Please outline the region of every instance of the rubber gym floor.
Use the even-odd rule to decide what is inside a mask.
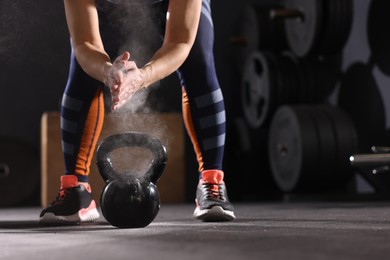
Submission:
[[[235,204],[237,220],[230,222],[207,223],[198,221],[192,218],[193,204],[176,204],[162,205],[159,214],[148,227],[136,229],[119,229],[110,225],[102,218],[94,223],[77,226],[47,227],[40,226],[37,220],[41,209],[37,207],[21,208],[0,208],[0,259],[138,259],[180,260],[195,259],[310,259],[390,259],[390,202],[339,202],[333,203],[327,202],[313,203],[294,202],[290,203],[284,202]]]

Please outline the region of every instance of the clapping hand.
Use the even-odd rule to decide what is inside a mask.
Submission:
[[[130,60],[130,52],[125,52],[117,57],[108,72],[106,77],[105,83],[109,88],[111,93],[112,99],[112,109],[116,110],[123,106],[135,93],[143,87],[143,82],[140,69],[137,66],[135,62]]]

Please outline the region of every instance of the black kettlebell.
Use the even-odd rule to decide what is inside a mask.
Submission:
[[[100,205],[104,218],[112,225],[121,228],[138,228],[147,226],[154,220],[158,213],[160,208],[160,196],[156,184],[163,172],[167,162],[167,155],[165,146],[162,145],[158,139],[148,134],[136,132],[127,132],[125,133],[115,134],[105,138],[97,148],[97,165],[100,173],[106,184],[101,194],[100,201]],[[111,152],[116,149],[125,147],[141,147],[149,149],[153,155],[153,160],[144,174],[136,173],[129,171],[119,173],[115,170],[109,157]]]

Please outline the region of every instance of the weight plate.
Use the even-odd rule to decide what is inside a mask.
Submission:
[[[268,148],[271,171],[278,187],[285,192],[290,192],[296,190],[305,185],[305,176],[311,173],[318,163],[318,154],[317,150],[318,144],[318,139],[315,130],[315,126],[313,121],[307,113],[301,107],[295,106],[283,106],[278,109],[273,118],[270,127]]]
[[[246,58],[253,52],[258,50],[279,51],[287,49],[287,43],[285,34],[284,23],[282,20],[276,19],[274,20],[270,19],[270,10],[281,7],[280,5],[274,4],[270,5],[268,4],[245,4],[242,11],[237,35],[231,39],[236,51],[235,54],[238,67],[241,68],[245,62]]]
[[[387,25],[390,24],[390,17],[389,13],[390,7],[390,1],[386,0],[376,0],[371,2],[369,9],[368,17],[367,30],[368,40],[373,60],[382,72],[390,76],[390,38],[388,35],[388,29]]]
[[[285,52],[281,54],[281,58],[283,62],[285,65],[284,77],[286,78],[286,85],[285,98],[286,102],[283,104],[294,104],[298,103],[297,94],[297,90],[299,86],[300,82],[300,72],[299,72],[295,62],[294,59],[290,53]]]
[[[301,90],[303,88],[305,80],[304,81],[303,73],[300,62],[296,56],[294,56],[294,54],[290,52],[283,52],[282,55],[286,57],[289,62],[290,66],[288,73],[289,74],[291,74],[294,79],[294,83],[292,85],[290,99],[291,97],[291,104],[296,104],[301,103],[302,100],[300,96]]]
[[[317,190],[320,188],[316,186],[316,180],[320,179],[321,174],[318,174],[317,170],[320,163],[320,141],[319,134],[317,131],[317,127],[314,120],[310,114],[306,105],[297,105],[293,107],[300,116],[300,117],[305,118],[299,122],[302,130],[303,138],[302,136],[303,144],[305,149],[303,154],[302,161],[304,166],[301,171],[301,175],[300,180],[296,188],[297,191],[306,191]]]
[[[291,73],[291,70],[293,70],[293,66],[292,62],[288,56],[284,55],[267,52],[263,52],[264,57],[265,56],[269,63],[270,68],[274,68],[274,86],[271,87],[275,90],[272,92],[274,96],[273,99],[276,103],[270,108],[268,117],[272,118],[273,114],[275,113],[276,109],[282,105],[296,103],[296,100],[294,98],[295,94],[295,86],[297,83],[297,76],[295,73]]]
[[[331,119],[333,130],[335,134],[336,139],[337,149],[336,155],[337,155],[336,161],[337,165],[335,174],[337,174],[339,184],[344,184],[351,178],[353,174],[351,166],[350,167],[349,157],[354,154],[358,151],[358,139],[356,131],[354,124],[349,115],[339,108],[328,106],[323,108],[328,115]]]
[[[267,145],[268,135],[268,129],[250,129],[247,124],[244,118],[240,117],[234,117],[228,127],[227,132],[230,137],[226,142],[225,164],[226,171],[226,181],[230,183],[229,190],[232,189],[232,199],[240,200],[244,199],[259,199],[263,200],[269,197],[273,197],[280,193],[277,188],[270,171],[269,166]],[[255,182],[259,184],[258,189],[248,189],[244,186],[239,184],[243,182]]]
[[[39,181],[39,154],[31,145],[11,137],[0,136],[0,162],[2,174],[2,178],[0,178],[0,207],[9,206],[15,206],[30,198],[33,192],[37,189]]]
[[[275,110],[274,110],[270,112],[270,116],[271,118],[277,108],[278,107],[286,102],[286,97],[285,93],[288,91],[286,87],[287,87],[288,79],[285,74],[284,64],[283,63],[279,54],[273,54],[268,56],[269,62],[270,60],[275,67],[275,84],[274,88],[276,89],[275,94],[275,99],[276,103],[275,106]]]
[[[386,112],[382,94],[381,93],[377,84],[376,80],[372,74],[372,68],[362,63],[358,62],[351,65],[344,74],[341,81],[337,103],[339,107],[347,113],[351,118],[355,125],[359,140],[359,153],[366,153],[371,152],[371,147],[374,145],[383,143],[386,138]]]
[[[288,103],[288,98],[289,98],[288,94],[289,90],[289,83],[290,79],[289,75],[286,74],[286,65],[283,57],[279,55],[278,54],[275,58],[277,77],[279,80],[277,96],[277,106],[275,107],[279,107],[280,105]]]
[[[285,19],[286,32],[286,36],[288,45],[294,54],[295,54],[299,57],[303,57],[307,56],[312,53],[318,46],[319,39],[322,32],[322,28],[323,16],[322,9],[323,7],[322,0],[286,0],[286,9],[298,9],[303,13],[304,17],[303,19],[296,18],[294,19]]]
[[[342,63],[342,53],[332,55],[322,56],[322,58],[319,62],[319,69],[317,77],[317,80],[319,84],[318,102],[323,102],[328,99],[329,95],[331,95],[335,89],[336,85],[339,80],[342,73],[341,65]]]
[[[257,19],[258,24],[257,39],[257,46],[256,44],[258,50],[272,51],[276,52],[281,51],[287,49],[287,44],[285,31],[284,24],[283,20],[277,19],[271,19],[270,14],[271,10],[276,8],[280,8],[283,6],[276,4],[254,4],[253,6]]]
[[[321,65],[321,61],[316,57],[312,57],[309,59],[307,59],[306,64],[306,75],[305,75],[308,81],[307,88],[307,97],[306,102],[310,104],[313,104],[318,103],[323,100],[320,97],[322,83],[324,79],[320,77],[319,76],[320,71],[322,70]]]
[[[301,69],[303,74],[304,82],[301,89],[302,90],[301,97],[301,103],[312,104],[323,103],[328,97],[332,92],[339,77],[340,73],[340,62],[341,60],[339,55],[331,55],[333,56],[321,57],[315,57],[311,56],[304,59],[300,59]]]
[[[271,123],[269,141],[268,147],[271,170],[276,183],[281,190],[285,192],[311,192],[328,191],[343,188],[351,178],[353,173],[349,164],[349,157],[357,151],[357,135],[353,123],[346,113],[337,108],[326,105],[314,105],[310,106],[300,105],[294,106],[284,106],[278,109]]]
[[[318,53],[328,55],[337,53],[341,51],[345,44],[351,31],[353,15],[353,5],[352,0],[330,0],[326,1],[323,1],[324,6],[323,7],[324,15],[323,32],[320,41],[320,45],[318,49]]]
[[[332,48],[329,48],[333,50],[332,53],[336,53],[341,51],[345,45],[350,35],[352,27],[353,22],[354,10],[353,0],[344,0],[339,2],[342,6],[341,13],[340,15],[341,21],[338,27],[339,28],[338,33],[339,34],[335,35],[336,39],[335,44],[332,46],[336,46]]]
[[[300,103],[306,104],[310,104],[313,103],[313,90],[316,86],[315,73],[315,65],[312,61],[313,59],[311,56],[310,58],[300,59],[301,70],[303,75],[303,83],[301,87],[299,88],[300,96]]]
[[[248,4],[244,6],[241,17],[240,22],[239,28],[236,36],[232,39],[232,43],[233,43],[236,50],[235,56],[237,65],[238,68],[242,68],[243,64],[245,64],[245,61],[249,55],[253,52],[257,50],[258,40],[257,35],[259,30],[257,20],[256,14],[252,5]]]
[[[271,112],[275,109],[276,102],[275,97],[275,91],[274,87],[276,82],[275,75],[275,68],[267,53],[253,52],[248,58],[245,64],[241,86],[241,98],[244,116],[248,124],[252,128],[257,128],[268,122]]]
[[[318,51],[320,54],[324,54],[323,51],[327,49],[323,46],[328,46],[332,44],[338,40],[333,38],[331,38],[335,36],[335,32],[338,30],[338,26],[341,26],[340,21],[340,11],[339,9],[341,5],[339,4],[344,0],[326,0],[328,1],[323,1],[323,22],[322,35],[321,35],[319,44]]]
[[[333,128],[331,119],[321,106],[315,105],[313,106],[307,107],[307,110],[311,116],[316,126],[316,130],[318,138],[319,144],[318,148],[319,158],[319,163],[315,171],[315,175],[311,177],[313,183],[320,183],[322,184],[317,186],[317,190],[328,190],[339,186],[339,180],[338,175],[340,174],[337,170],[337,166],[338,161],[337,154],[338,150],[336,134]]]

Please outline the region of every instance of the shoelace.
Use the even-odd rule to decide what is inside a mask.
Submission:
[[[206,198],[210,198],[224,200],[224,195],[220,187],[220,184],[204,183],[202,183],[203,189],[204,190],[206,194]]]
[[[61,189],[57,195],[55,201],[51,203],[53,205],[61,203],[67,196],[70,192],[70,189]]]

